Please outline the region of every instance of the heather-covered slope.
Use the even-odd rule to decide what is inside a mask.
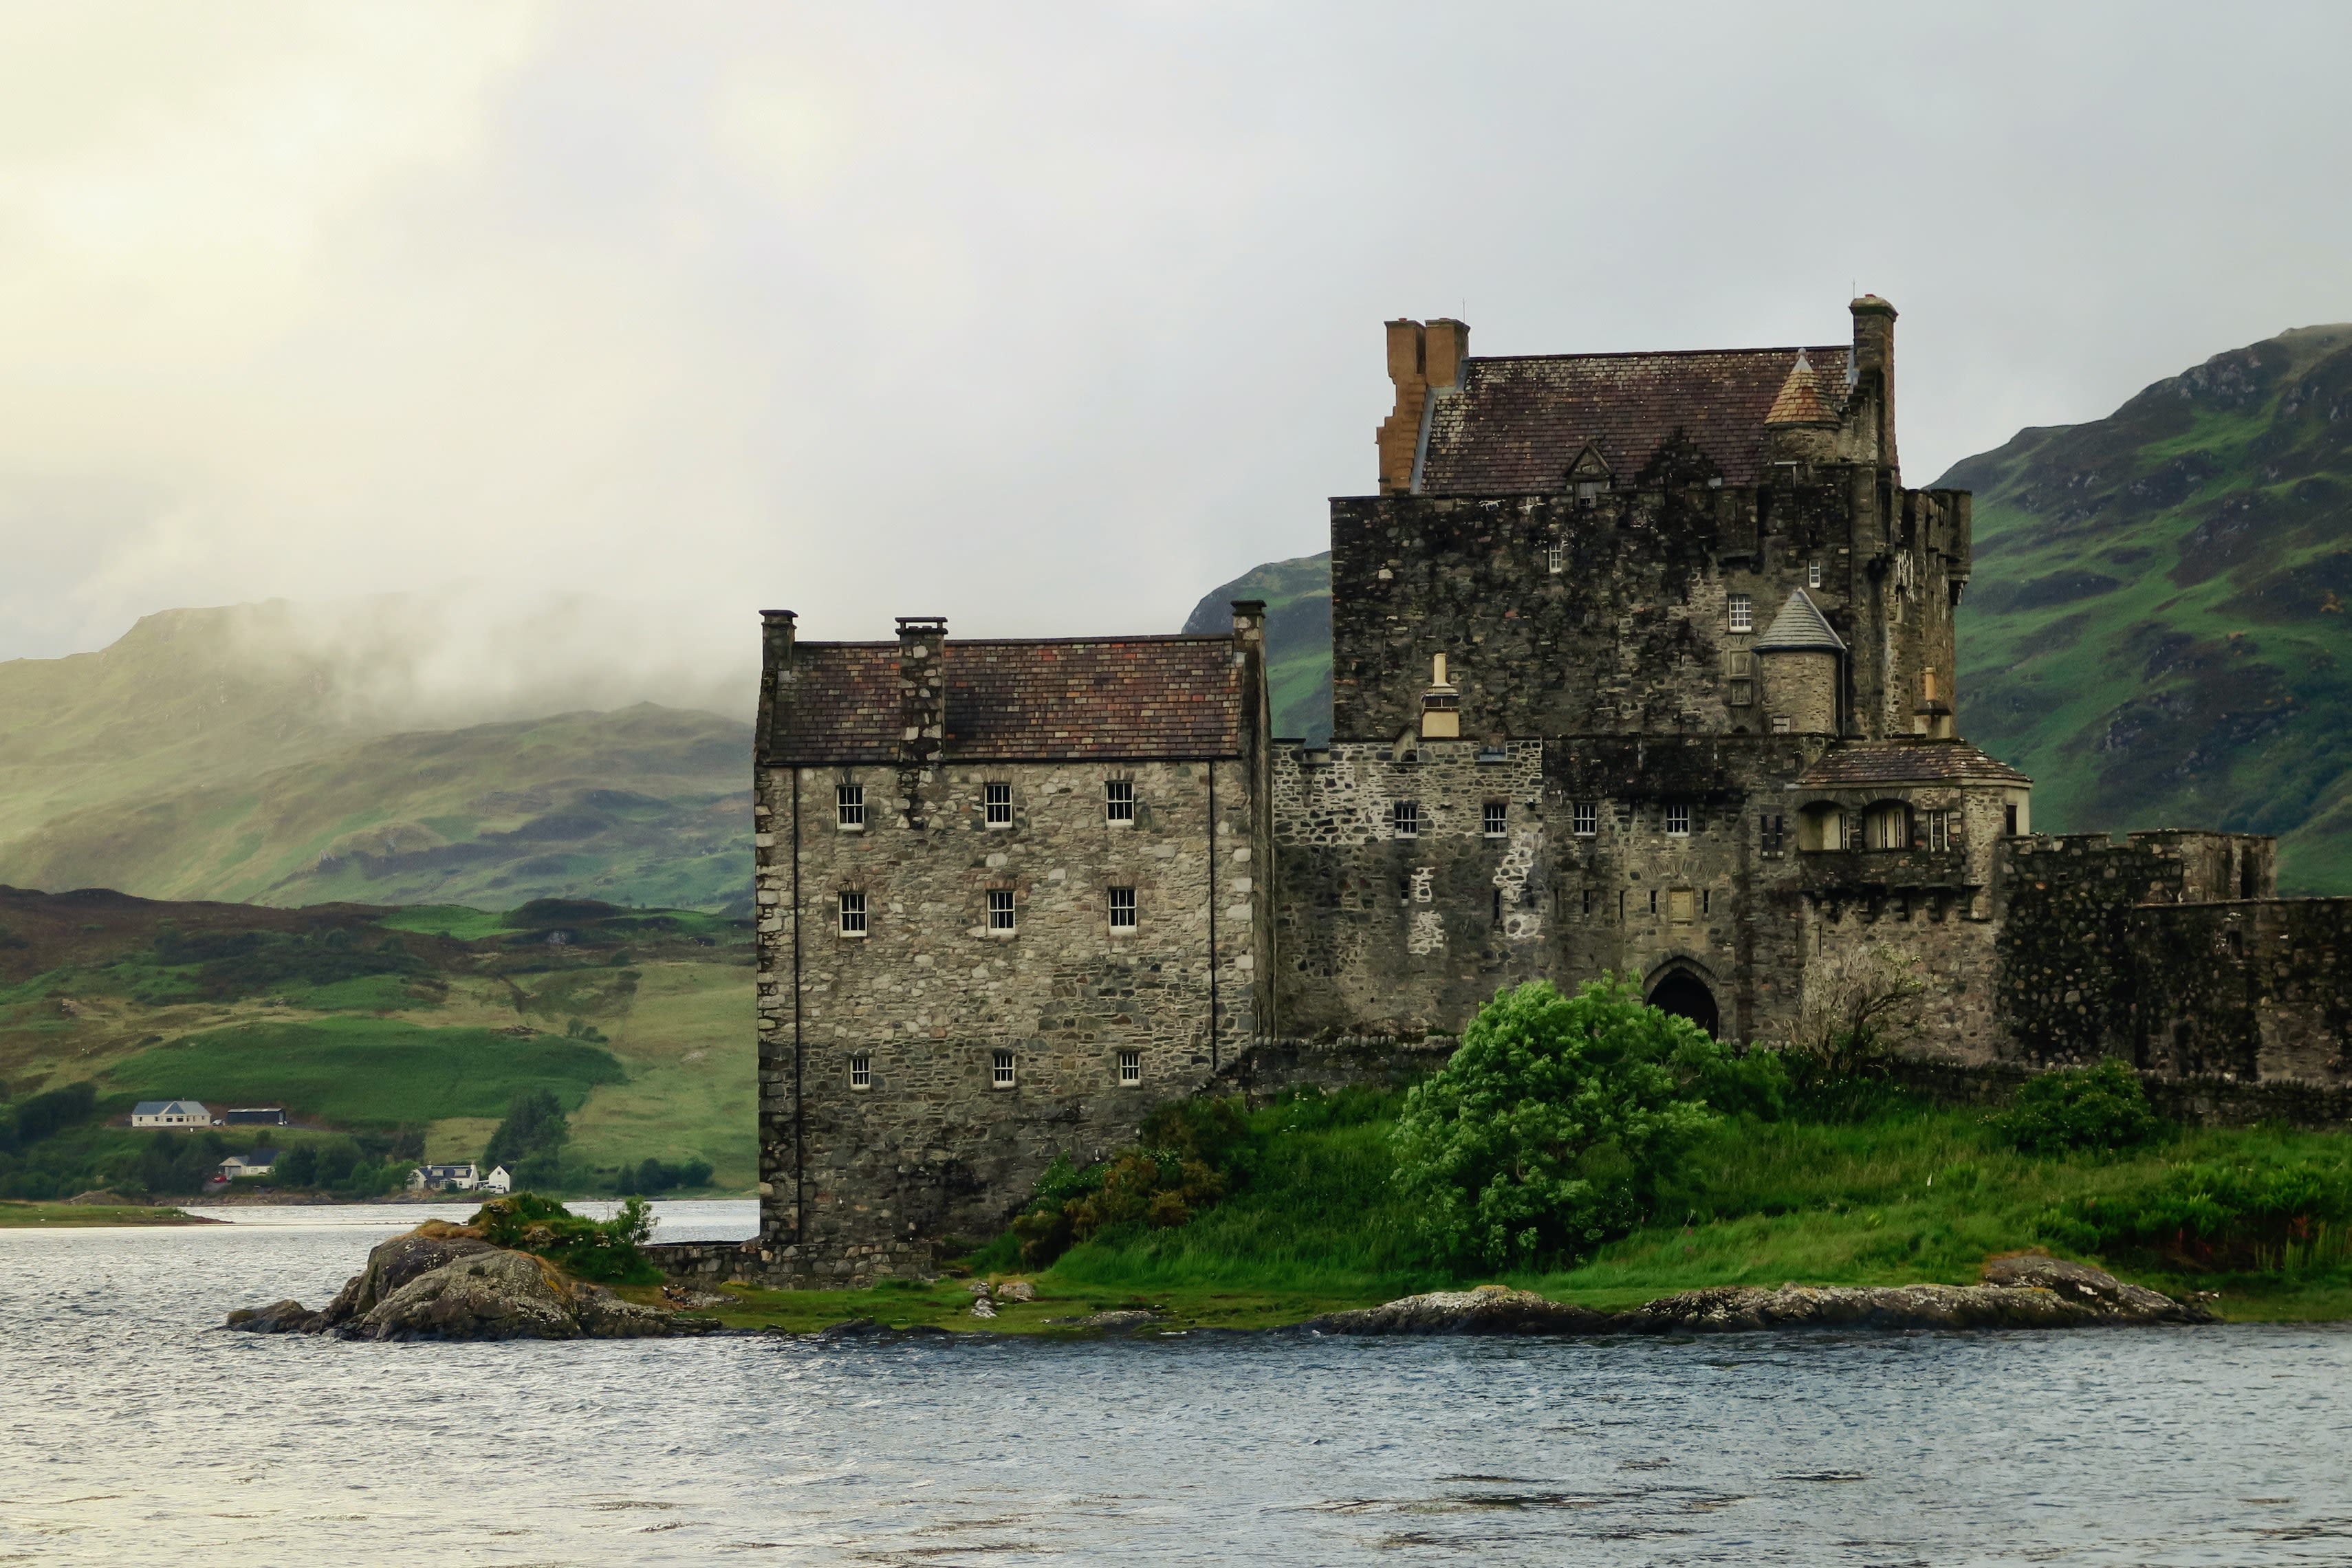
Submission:
[[[2049,832],[2199,825],[2280,834],[2284,888],[2307,892],[2352,891],[2352,325],[2300,329],[2221,355],[2147,389],[2107,417],[2080,426],[2024,430],[2001,448],[1964,460],[1937,482],[1975,491],[1976,575],[1960,612],[1962,728],[1974,741],[2035,776],[2035,826]]]
[[[1321,741],[1330,735],[1331,706],[1329,556],[1329,552],[1264,564],[1204,595],[1181,629],[1187,634],[1210,635],[1231,630],[1233,601],[1255,597],[1267,605],[1267,671],[1274,727],[1276,735]]]

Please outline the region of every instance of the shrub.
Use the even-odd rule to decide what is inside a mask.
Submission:
[[[1139,1225],[1160,1229],[1181,1227],[1227,1194],[1234,1183],[1226,1169],[1246,1152],[1250,1133],[1248,1121],[1237,1099],[1223,1098],[1175,1101],[1153,1110],[1139,1131],[1144,1142],[1082,1170],[1059,1152],[1040,1179],[1033,1203],[1012,1225],[1024,1266],[1046,1267],[1074,1246],[1116,1226]]]
[[[505,1163],[511,1169],[530,1162],[531,1182],[551,1181],[557,1157],[568,1138],[568,1121],[562,1104],[552,1090],[541,1088],[517,1094],[510,1102],[508,1115],[494,1131],[481,1162],[485,1168]]]
[[[2136,1192],[2083,1198],[2052,1208],[2038,1218],[2034,1228],[2042,1238],[2085,1253],[2127,1249],[2156,1253],[2169,1262],[2191,1268],[2269,1270],[2342,1261],[2352,1253],[2352,1160],[2306,1158],[2263,1163],[2240,1161],[2175,1165],[2160,1181]]]
[[[2137,1073],[2112,1058],[2091,1068],[2057,1070],[2037,1076],[2021,1086],[2011,1109],[1993,1121],[2000,1136],[2023,1152],[2045,1153],[2081,1150],[2112,1152],[2144,1144],[2159,1131],[2162,1124],[2152,1110]]]
[[[651,1156],[637,1165],[623,1165],[618,1177],[619,1191],[625,1194],[653,1194],[678,1188],[691,1188],[708,1185],[713,1174],[713,1166],[698,1155],[675,1164]]]
[[[1645,1005],[1631,981],[1605,975],[1568,997],[1544,981],[1501,992],[1479,1012],[1447,1066],[1408,1093],[1394,1135],[1399,1187],[1417,1205],[1420,1232],[1439,1254],[1457,1263],[1534,1265],[1569,1258],[1633,1227],[1673,1159],[1720,1120],[1705,1104],[1703,1083],[1725,1053],[1697,1025]]]
[[[492,1243],[547,1258],[579,1279],[606,1282],[654,1283],[661,1275],[638,1248],[651,1237],[654,1222],[651,1205],[641,1197],[629,1197],[613,1218],[601,1223],[572,1214],[558,1201],[523,1191],[485,1204],[468,1221]]]
[[[13,1116],[0,1112],[0,1149],[30,1145],[88,1118],[95,1109],[95,1087],[87,1079],[28,1097],[16,1107]]]

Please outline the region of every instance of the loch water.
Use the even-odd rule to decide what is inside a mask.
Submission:
[[[1326,1340],[1305,1334],[1169,1336],[1102,1342],[831,1343],[763,1337],[644,1342],[378,1345],[219,1332],[226,1310],[291,1296],[320,1305],[381,1240],[423,1210],[234,1210],[238,1224],[183,1229],[0,1232],[0,1562],[127,1564],[1077,1563],[2352,1564],[2352,1328],[2287,1326],[2011,1333],[1743,1335],[1670,1341]],[[743,1233],[749,1205],[663,1205],[664,1239]]]

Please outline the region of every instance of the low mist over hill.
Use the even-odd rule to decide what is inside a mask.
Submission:
[[[2352,324],[2296,330],[2225,354],[2147,388],[2107,417],[2079,426],[2024,430],[2000,449],[1961,461],[1937,482],[1975,491],[1976,575],[1960,611],[1962,726],[1973,739],[2035,776],[2035,826],[2054,832],[2200,825],[2281,835],[2283,888],[2307,892],[2352,889]]]
[[[2000,449],[1963,460],[1936,483],[1975,490],[1975,574],[1960,610],[1962,731],[2035,777],[2035,826],[2050,832],[2202,826],[2280,835],[2283,889],[2300,893],[2352,889],[2352,325],[2301,329],[2226,354],[2148,388],[2108,417],[2080,426],[2024,430]],[[1328,553],[1264,564],[1204,597],[1184,630],[1223,629],[1234,597],[1265,599],[1276,731],[1286,735],[1328,736],[1331,719]]]
[[[152,615],[107,650],[67,658],[0,662],[0,883],[55,889],[100,885],[151,897],[236,899],[286,905],[329,900],[474,902],[502,909],[538,896],[591,896],[615,902],[723,910],[749,900],[749,723],[716,713],[630,701],[629,689],[751,695],[751,677],[701,670],[667,642],[646,655],[593,617],[556,611],[494,636],[457,620],[449,605],[387,598],[335,606],[254,605]]]

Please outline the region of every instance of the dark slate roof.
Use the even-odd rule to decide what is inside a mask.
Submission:
[[[1846,646],[1803,589],[1795,589],[1765,633],[1753,645],[1754,651],[1828,651],[1843,653]]]
[[[1246,698],[1231,637],[1181,637],[1016,640],[948,639],[945,647],[948,760],[1202,759],[1239,755],[1243,747]],[[765,755],[776,765],[817,765],[891,761],[901,737],[898,642],[798,644],[779,694],[777,733],[770,737]]]
[[[1989,783],[2023,785],[2031,783],[2027,776],[1963,741],[1899,741],[1838,745],[1828,752],[1798,781],[1802,787],[1842,787],[1923,783]]]
[[[1559,491],[1570,465],[1589,443],[1597,449],[1620,485],[1631,484],[1670,435],[1679,429],[1711,460],[1727,484],[1753,483],[1759,472],[1766,420],[1801,353],[1808,355],[1832,414],[1843,402],[1848,344],[1806,348],[1480,358],[1465,360],[1460,390],[1434,397],[1420,489],[1424,494],[1494,495]]]

